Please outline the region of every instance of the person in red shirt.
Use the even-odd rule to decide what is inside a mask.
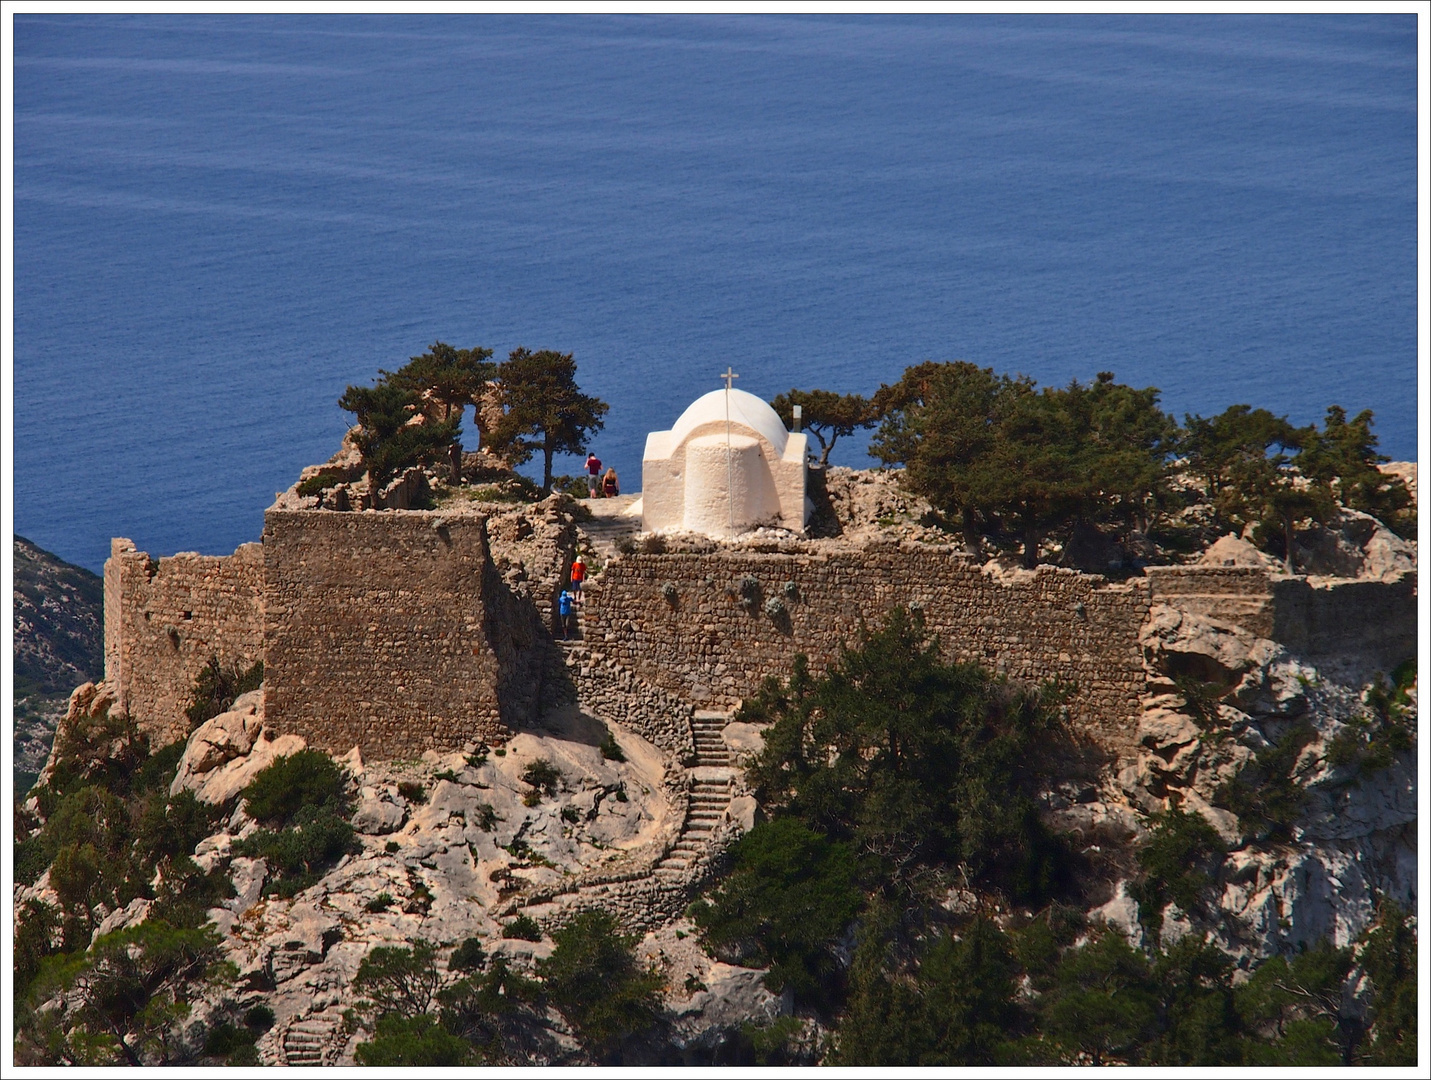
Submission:
[[[602,462],[593,453],[589,453],[586,463],[588,478],[589,497],[594,499],[599,496]]]
[[[587,571],[586,564],[582,555],[578,553],[571,566],[570,573],[570,582],[573,593],[580,594]]]

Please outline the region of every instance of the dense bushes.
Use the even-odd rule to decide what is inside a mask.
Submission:
[[[348,819],[351,813],[350,777],[325,754],[305,749],[291,756],[282,756],[258,774],[242,794],[248,815],[267,826],[232,846],[235,854],[266,859],[272,874],[266,886],[282,896],[291,896],[317,881],[324,872],[346,854],[361,850]]]
[[[1020,902],[1047,900],[1068,888],[1072,858],[1067,845],[1040,823],[1034,797],[1041,785],[1043,750],[1056,731],[1053,697],[997,678],[975,665],[944,663],[917,616],[897,609],[876,631],[864,631],[822,678],[812,678],[802,657],[785,683],[770,679],[739,717],[768,724],[764,748],[746,772],[773,819],[754,827],[731,850],[729,873],[690,911],[708,946],[726,960],[770,966],[767,984],[828,1016],[840,1013],[852,993],[864,1016],[904,1010],[898,990],[887,1002],[874,987],[874,953],[909,954],[952,886],[973,884]],[[848,987],[840,958],[852,927],[892,907],[905,914],[881,931],[887,938],[865,948]]]
[[[770,968],[767,984],[778,993],[790,987],[802,1001],[828,1003],[842,981],[842,971],[833,949],[863,904],[851,844],[830,840],[792,817],[758,825],[735,844],[730,853],[731,868],[710,899],[696,902],[690,913],[714,954],[730,962]]]
[[[553,932],[555,947],[551,955],[536,964],[548,998],[569,1022],[588,1051],[600,1060],[616,1051],[627,1038],[654,1023],[659,1015],[662,980],[656,972],[641,968],[633,952],[637,937],[621,934],[614,916],[602,909],[579,912],[566,926]]]
[[[1139,905],[1140,921],[1156,936],[1161,927],[1164,908],[1170,900],[1184,913],[1193,914],[1203,911],[1203,893],[1214,881],[1207,870],[1213,859],[1219,862],[1225,847],[1219,835],[1199,813],[1186,814],[1175,806],[1154,818],[1152,831],[1137,854],[1142,874],[1128,887],[1129,894]]]
[[[355,1052],[360,1065],[405,1065],[516,1064],[551,1059],[559,1053],[543,1015],[548,1004],[560,1011],[588,1054],[599,1059],[614,1055],[627,1039],[658,1020],[661,979],[638,964],[633,949],[635,938],[620,934],[614,918],[607,912],[586,911],[555,932],[553,954],[537,963],[537,980],[517,974],[500,954],[489,959],[474,937],[453,952],[444,978],[433,943],[420,941],[407,948],[379,947],[361,963],[354,985],[367,996],[349,1018],[372,1034]]]
[[[880,387],[867,408],[850,411],[850,422],[880,422],[870,453],[887,464],[904,465],[903,483],[932,503],[942,524],[962,531],[972,551],[989,539],[1002,548],[1022,548],[1025,566],[1036,565],[1044,538],[1056,535],[1068,545],[1097,528],[1145,550],[1147,538],[1189,503],[1203,503],[1217,532],[1246,530],[1266,549],[1292,562],[1288,537],[1299,521],[1329,521],[1338,504],[1376,516],[1404,537],[1414,536],[1415,515],[1406,485],[1376,468],[1382,462],[1369,409],[1348,420],[1342,407],[1329,407],[1322,427],[1297,427],[1265,410],[1236,404],[1215,417],[1185,416],[1183,427],[1161,410],[1156,388],[1137,389],[1115,382],[1112,373],[1100,372],[1092,383],[1038,389],[1030,378],[1008,376],[968,363],[923,363],[908,368],[897,383]],[[864,400],[807,391],[856,406]],[[775,406],[788,410],[791,395],[781,395]],[[1178,540],[1164,529],[1162,539]]]

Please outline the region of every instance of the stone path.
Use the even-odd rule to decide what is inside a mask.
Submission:
[[[590,510],[593,516],[592,520],[578,524],[579,531],[586,537],[586,543],[603,563],[614,555],[617,541],[624,537],[633,537],[640,533],[641,521],[639,517],[625,516],[624,512],[640,497],[639,493],[592,500],[581,500],[580,504]]]

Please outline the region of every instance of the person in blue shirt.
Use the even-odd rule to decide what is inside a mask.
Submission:
[[[558,610],[563,640],[567,640],[574,626],[574,595],[570,592],[564,589],[560,594],[558,601]]]

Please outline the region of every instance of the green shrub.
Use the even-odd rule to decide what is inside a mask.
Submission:
[[[372,913],[379,913],[388,910],[395,902],[390,893],[383,891],[364,905],[365,912]]]
[[[14,874],[16,882],[23,885],[32,885],[43,873],[50,864],[51,858],[42,838],[38,835],[18,842],[14,846]]]
[[[424,1015],[433,1003],[442,979],[436,965],[437,948],[431,941],[415,940],[410,948],[382,946],[372,949],[362,960],[354,979],[354,986],[370,1000],[371,1008],[379,1017],[395,1014],[409,1019]]]
[[[415,805],[425,804],[427,800],[427,793],[423,784],[413,781],[403,781],[398,784],[398,795]]]
[[[550,1000],[572,1026],[585,1048],[599,1060],[609,1057],[630,1036],[652,1025],[660,1015],[663,981],[657,973],[640,967],[633,949],[638,938],[621,934],[614,916],[603,910],[586,910],[575,916],[566,926],[552,934],[556,946],[550,956],[537,962],[537,972],[543,978]]]
[[[483,967],[486,962],[486,954],[482,946],[481,939],[474,936],[466,939],[454,951],[448,961],[448,971],[466,972],[477,970]]]
[[[357,1045],[354,1058],[360,1066],[410,1067],[445,1067],[467,1065],[473,1056],[473,1047],[465,1040],[451,1033],[432,1014],[409,1017],[391,1014],[378,1019],[372,1040]]]
[[[290,897],[313,884],[346,854],[361,852],[361,847],[350,824],[328,809],[315,809],[310,806],[299,811],[292,826],[278,830],[260,829],[232,846],[236,855],[266,859],[272,874],[271,887],[279,896]]]
[[[833,950],[863,905],[863,897],[857,885],[856,863],[850,844],[828,840],[791,817],[758,824],[730,849],[731,871],[709,898],[697,901],[689,911],[705,942],[722,959],[747,966],[770,967],[765,982],[777,994],[789,986],[800,1000],[825,1002],[840,983],[840,965]]]
[[[15,977],[14,992],[16,998],[21,998],[39,972],[42,960],[57,951],[52,939],[60,926],[60,915],[54,906],[43,901],[31,900],[16,912],[14,940],[13,967]]]
[[[1048,749],[1057,730],[1054,693],[1015,685],[973,664],[946,664],[918,614],[895,609],[877,631],[862,630],[857,647],[845,648],[826,674],[816,679],[800,656],[788,680],[768,680],[737,714],[741,720],[768,724],[764,748],[746,771],[762,804],[777,814],[793,816],[832,840],[849,841],[860,855],[874,857],[883,873],[918,876],[934,866],[963,866],[972,880],[1024,902],[1046,900],[1071,886],[1073,861],[1066,843],[1042,826],[1035,797],[1052,767]]]
[[[1129,887],[1128,892],[1138,904],[1140,921],[1155,935],[1161,930],[1163,908],[1170,899],[1185,913],[1192,914],[1203,909],[1202,894],[1214,882],[1207,870],[1211,864],[1220,865],[1226,847],[1216,830],[1198,813],[1185,813],[1175,806],[1153,818],[1154,827],[1139,851],[1138,858],[1142,873]]]
[[[347,791],[350,779],[346,771],[334,763],[328,755],[314,750],[301,750],[292,755],[281,756],[259,773],[241,794],[246,801],[246,812],[257,821],[274,829],[281,829],[295,822],[304,810],[317,811],[329,816],[346,819],[351,812],[351,801]]]
[[[1017,1002],[1017,968],[1007,937],[986,919],[977,919],[957,937],[942,932],[923,944],[911,971],[902,971],[892,944],[868,926],[852,963],[850,1004],[840,1024],[836,1063],[843,1065],[979,1065],[987,1067],[998,1063],[1010,1038],[1022,1026],[1023,1016]]]
[[[1305,791],[1295,776],[1296,763],[1302,751],[1315,734],[1310,724],[1302,721],[1292,727],[1279,742],[1262,750],[1233,777],[1220,785],[1214,792],[1212,802],[1234,813],[1247,831],[1260,831],[1270,840],[1283,841],[1291,839],[1293,826],[1306,798]]]
[[[563,779],[561,771],[545,759],[539,759],[527,765],[520,778],[536,790],[549,796],[557,794]]]
[[[231,1055],[243,1048],[252,1048],[256,1039],[255,1034],[247,1028],[235,1025],[227,1020],[209,1029],[206,1036],[203,1051],[205,1055],[232,1059]]]
[[[156,751],[141,764],[134,775],[132,787],[136,793],[155,791],[166,794],[177,772],[177,767],[187,746],[187,741],[180,739]]]
[[[502,928],[502,938],[526,940],[535,942],[542,940],[543,935],[539,925],[530,915],[522,914]]]
[[[613,736],[608,730],[600,746],[600,751],[604,759],[623,763],[627,760],[624,752]]]
[[[323,469],[299,483],[297,487],[297,494],[301,496],[313,496],[344,481],[345,473],[343,469],[333,469]]]
[[[277,1020],[272,1009],[266,1005],[259,1004],[251,1007],[245,1013],[243,1021],[246,1027],[257,1035],[269,1030]]]
[[[1413,914],[1391,900],[1383,900],[1376,923],[1368,932],[1356,959],[1371,981],[1373,993],[1370,1003],[1370,1022],[1365,1058],[1367,1064],[1385,1066],[1414,1066],[1417,1061],[1418,1016],[1417,933]]]

